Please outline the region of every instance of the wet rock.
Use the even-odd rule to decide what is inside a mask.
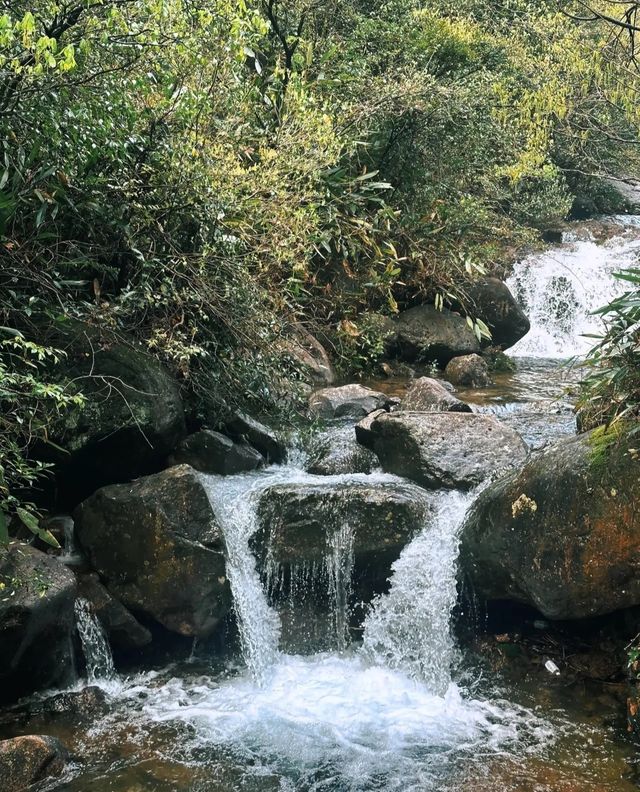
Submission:
[[[65,768],[67,752],[63,744],[55,738],[47,735],[28,735],[0,741],[0,777],[4,789],[14,792],[22,792],[33,785],[61,775]]]
[[[157,474],[139,479],[129,484],[102,488],[80,505],[74,515],[78,540],[109,592],[134,612],[153,618],[168,629],[181,635],[202,637],[209,635],[230,607],[230,591],[226,578],[222,536],[206,491],[197,473],[187,465],[180,465]]]
[[[382,415],[387,413],[385,410],[378,410],[373,412],[356,424],[355,429],[355,435],[358,443],[372,451],[375,449],[375,436],[371,428],[375,420]]]
[[[407,478],[429,488],[471,488],[500,471],[518,466],[527,458],[527,446],[517,432],[503,425],[494,416],[469,413],[451,413],[399,412],[377,415],[364,431],[366,441],[371,443],[384,469]]]
[[[462,387],[476,388],[485,387],[491,384],[487,363],[483,358],[476,354],[472,354],[453,358],[446,366],[444,375],[451,384]]]
[[[5,725],[10,724],[15,727],[19,723],[21,731],[27,728],[31,720],[44,717],[49,721],[53,719],[66,718],[71,715],[80,720],[86,720],[105,713],[108,708],[108,701],[106,693],[100,688],[96,686],[89,686],[77,691],[68,691],[45,697],[34,697],[26,699],[11,707],[4,709],[0,714],[0,724]]]
[[[140,648],[150,643],[152,639],[150,631],[138,622],[131,612],[120,603],[101,583],[96,573],[79,575],[79,594],[91,603],[94,612],[100,622],[113,646],[125,649],[134,648]]]
[[[256,420],[242,413],[236,413],[228,423],[226,428],[228,432],[234,439],[247,442],[261,453],[269,463],[282,463],[286,458],[286,446],[273,430]]]
[[[52,439],[67,452],[59,460],[58,484],[62,500],[73,505],[103,484],[127,481],[132,478],[159,469],[167,455],[185,433],[184,411],[177,383],[156,359],[134,345],[128,345],[108,333],[80,322],[61,322],[49,328],[47,342],[66,350],[64,373],[69,380],[80,383],[86,402],[82,409],[67,411],[63,420],[51,428]]]
[[[421,305],[400,313],[395,322],[396,336],[391,348],[391,352],[402,359],[410,361],[435,362],[442,366],[446,365],[453,357],[480,352],[480,344],[462,316],[446,309],[441,311],[430,305]]]
[[[66,682],[72,670],[71,635],[74,623],[74,602],[76,594],[76,582],[73,573],[55,558],[26,545],[14,543],[7,549],[0,549],[0,703],[7,703],[36,690]]]
[[[359,443],[356,438],[352,424],[330,430],[319,437],[313,444],[310,450],[310,462],[307,468],[308,472],[319,475],[333,475],[353,473],[370,473],[372,469],[378,466],[378,460],[374,453]]]
[[[172,455],[170,460],[171,464],[187,464],[201,472],[228,475],[257,469],[264,464],[264,457],[255,449],[246,443],[235,442],[221,433],[206,429],[190,435],[182,441]]]
[[[338,387],[324,389],[311,394],[309,401],[309,408],[312,413],[321,418],[327,419],[342,418],[361,418],[378,409],[383,409],[391,405],[391,401],[387,395],[359,384],[351,384]]]
[[[265,490],[259,503],[259,518],[260,528],[252,540],[259,554],[285,566],[300,563],[322,563],[332,553],[337,534],[346,528],[352,535],[354,557],[357,565],[375,564],[378,570],[382,563],[382,581],[390,573],[390,564],[423,524],[427,510],[425,495],[420,489],[410,484],[345,482],[326,484],[299,483],[275,485]]]
[[[470,313],[485,322],[492,334],[491,343],[504,349],[511,347],[529,332],[530,326],[529,320],[505,283],[497,278],[485,277],[476,280],[467,287],[467,293],[471,303]]]
[[[613,432],[605,434],[597,432],[565,439],[532,457],[522,469],[503,478],[483,492],[469,514],[462,537],[462,564],[478,592],[487,599],[511,600],[532,605],[550,619],[575,619],[604,614],[640,603],[640,578],[637,572],[640,547],[640,463],[630,449],[636,444]]]
[[[439,411],[468,412],[472,411],[470,406],[457,398],[439,381],[428,377],[421,377],[413,382],[402,400],[401,407],[402,411]]]

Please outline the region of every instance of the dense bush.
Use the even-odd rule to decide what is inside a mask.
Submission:
[[[9,492],[30,482],[40,465],[28,457],[34,439],[45,442],[48,411],[62,411],[72,397],[63,382],[50,380],[48,363],[59,353],[42,345],[40,330],[59,314],[82,320],[146,347],[173,368],[198,411],[212,416],[235,404],[265,411],[274,410],[299,374],[287,353],[287,338],[301,317],[325,325],[336,337],[344,363],[364,370],[381,356],[380,319],[414,300],[452,300],[468,278],[499,263],[505,249],[535,239],[537,230],[569,213],[581,179],[634,168],[636,108],[604,23],[583,27],[542,2],[483,3],[470,0],[315,2],[311,0],[214,0],[202,6],[192,0],[106,0],[100,3],[4,0],[0,17],[0,256],[0,323],[9,330],[0,347],[1,452],[4,470],[2,509],[14,509]]]

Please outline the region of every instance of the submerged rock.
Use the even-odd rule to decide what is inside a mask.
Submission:
[[[515,467],[525,461],[528,452],[527,446],[517,432],[503,425],[493,416],[488,415],[444,412],[399,412],[378,415],[372,419],[368,428],[360,430],[360,437],[364,430],[366,442],[371,444],[385,470],[405,477],[429,488],[458,488],[469,489],[502,470]]]
[[[376,410],[387,408],[391,403],[391,399],[385,394],[359,384],[351,384],[343,386],[323,389],[312,394],[309,399],[309,408],[312,413],[321,418],[327,419],[342,418],[361,418]]]
[[[550,619],[572,619],[593,616],[640,604],[640,577],[637,570],[640,553],[640,463],[630,448],[636,444],[621,437],[603,435],[597,432],[565,439],[536,455],[519,471],[503,478],[483,492],[469,514],[462,537],[462,564],[478,592],[487,599],[512,600],[532,605]]]
[[[249,416],[242,413],[236,413],[227,424],[226,428],[229,434],[237,440],[247,442],[262,454],[268,462],[281,463],[286,459],[286,446],[273,430]]]
[[[445,309],[440,311],[431,305],[421,305],[400,313],[395,322],[396,335],[391,352],[405,361],[436,362],[442,366],[446,365],[452,357],[480,352],[480,344],[468,326],[465,318],[458,314]]]
[[[100,688],[96,686],[88,686],[78,690],[72,690],[45,697],[32,697],[4,710],[0,715],[0,725],[11,724],[15,727],[18,723],[21,730],[25,730],[33,718],[40,719],[44,716],[47,720],[68,719],[71,714],[79,720],[88,720],[105,713],[108,709],[108,698],[106,693]]]
[[[188,436],[182,441],[173,453],[170,462],[174,464],[188,464],[197,470],[207,473],[229,475],[256,469],[265,463],[264,457],[254,448],[246,443],[240,442],[235,442],[221,433],[205,429]]]
[[[181,465],[127,484],[102,488],[80,505],[74,515],[78,540],[109,591],[133,612],[151,617],[170,630],[184,636],[207,636],[230,608],[230,592],[225,570],[223,539],[206,491],[197,473],[189,466]]]
[[[62,742],[55,738],[47,735],[28,735],[0,741],[0,777],[4,789],[11,792],[22,792],[33,785],[61,775],[66,765],[67,752]]]
[[[487,362],[477,354],[473,354],[453,358],[446,366],[444,375],[450,383],[457,386],[475,388],[485,387],[491,384]]]
[[[528,333],[530,328],[529,320],[505,283],[498,278],[484,277],[476,280],[467,287],[467,293],[471,301],[470,313],[483,320],[490,330],[492,335],[491,344],[507,350]]]
[[[7,703],[36,690],[68,681],[72,671],[71,636],[74,624],[74,602],[76,594],[76,581],[72,572],[55,558],[27,545],[14,543],[7,549],[0,549],[0,703]]]
[[[97,573],[79,575],[79,594],[88,601],[106,633],[112,645],[123,649],[134,648],[139,648],[150,643],[152,639],[150,631],[138,622],[131,612],[114,597],[110,593],[100,582]]]
[[[421,377],[412,383],[402,400],[401,407],[402,411],[426,411],[431,412],[435,411],[468,412],[472,411],[470,406],[457,398],[438,380],[428,377]]]

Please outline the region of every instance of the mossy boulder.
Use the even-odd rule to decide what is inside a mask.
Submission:
[[[514,297],[506,284],[498,278],[490,277],[482,277],[472,282],[467,288],[467,293],[470,300],[469,312],[477,318],[483,320],[490,330],[492,335],[491,343],[502,349],[508,349],[528,333],[530,328],[530,321]]]
[[[184,636],[207,636],[230,609],[231,600],[228,582],[226,578],[223,539],[211,504],[198,474],[188,465],[179,465],[157,474],[139,479],[131,483],[104,487],[82,503],[74,513],[78,541],[108,590],[132,612],[154,619],[169,630]]]
[[[166,457],[185,433],[185,422],[183,406],[176,380],[156,359],[134,344],[125,342],[111,333],[80,322],[60,322],[47,329],[46,342],[65,351],[60,373],[70,387],[82,393],[86,400],[84,406],[65,414],[61,422],[51,427],[51,439],[66,452],[57,457],[58,469],[57,482],[61,499],[65,505],[74,505],[102,485],[122,482],[161,469]]]
[[[640,464],[633,449],[636,443],[615,431],[597,431],[563,440],[531,458],[522,469],[499,480],[482,493],[467,518],[462,537],[461,562],[477,591],[488,600],[511,600],[532,605],[550,619],[576,619],[604,614],[640,603]]]
[[[0,703],[7,703],[36,690],[71,681],[73,662],[70,651],[72,631],[74,627],[74,602],[77,588],[74,574],[55,558],[27,545],[15,543],[4,549],[0,549]]]

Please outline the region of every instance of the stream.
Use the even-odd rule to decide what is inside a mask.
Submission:
[[[383,471],[325,476],[306,473],[307,451],[295,448],[286,464],[228,477],[202,476],[224,535],[235,617],[218,644],[195,645],[190,657],[115,674],[102,635],[80,604],[78,622],[90,678],[85,684],[99,685],[107,694],[107,711],[83,722],[71,716],[33,716],[27,731],[59,735],[77,757],[63,777],[40,787],[38,791],[153,792],[267,792],[480,791],[626,792],[638,788],[634,746],[626,739],[620,691],[572,685],[542,668],[535,678],[519,679],[483,664],[451,627],[457,600],[458,532],[475,493],[427,492]],[[508,284],[531,318],[532,331],[509,352],[518,365],[514,372],[497,375],[493,387],[457,393],[477,411],[491,412],[520,432],[533,451],[576,429],[572,400],[581,371],[575,360],[591,346],[584,333],[598,333],[598,320],[589,314],[620,289],[610,273],[635,262],[640,248],[640,217],[576,225],[559,246],[516,263]],[[369,603],[355,602],[353,526],[338,513],[326,515],[331,536],[321,561],[292,570],[285,593],[279,564],[269,556],[259,564],[252,548],[261,493],[271,486],[295,483],[323,486],[411,488],[412,498],[423,507],[421,524],[393,566],[389,586]],[[406,390],[407,380],[387,379],[374,385],[398,396]],[[352,442],[352,426],[328,428],[332,442]],[[327,604],[325,614],[302,608],[317,592]],[[354,628],[353,608],[364,614]]]

